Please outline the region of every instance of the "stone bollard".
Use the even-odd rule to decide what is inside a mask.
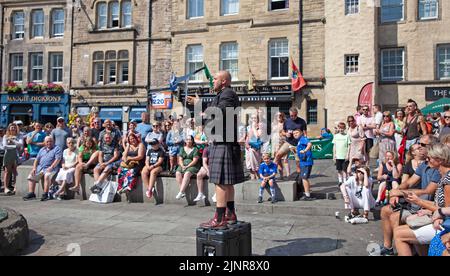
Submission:
[[[10,256],[17,255],[23,250],[27,248],[29,244],[29,231],[26,219],[22,215],[11,209],[7,208],[0,208],[0,213],[7,214],[2,216],[3,220],[0,220],[0,256]]]

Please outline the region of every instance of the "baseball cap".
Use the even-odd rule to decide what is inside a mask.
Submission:
[[[57,121],[64,120],[62,121],[66,120],[62,117],[59,117],[58,116]]]
[[[23,125],[23,122],[21,120],[17,120],[17,121],[12,122],[17,125]]]
[[[150,141],[149,145],[155,145],[159,144],[159,140],[155,138],[154,138]]]

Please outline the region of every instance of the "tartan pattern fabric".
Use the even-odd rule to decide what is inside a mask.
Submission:
[[[210,177],[209,179],[210,183],[218,184],[223,185],[233,185],[238,184],[244,182],[244,178],[243,165],[241,158],[241,150],[238,144],[231,143],[229,144],[225,144],[211,145],[209,149],[209,163]]]

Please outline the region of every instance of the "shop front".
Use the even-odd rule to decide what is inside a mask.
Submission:
[[[17,120],[21,120],[25,125],[29,125],[31,122],[36,121],[43,123],[49,122],[55,124],[58,117],[63,117],[68,120],[70,109],[70,99],[68,94],[60,94],[56,95],[48,94],[41,94],[37,95],[33,94],[23,94],[19,95],[1,94],[0,101],[1,106],[0,123],[0,127],[7,127],[8,124]]]

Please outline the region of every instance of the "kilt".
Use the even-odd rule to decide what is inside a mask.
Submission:
[[[243,163],[241,159],[241,150],[239,144],[228,143],[230,144],[214,144],[209,147],[209,161],[208,159],[210,175],[209,179],[210,183],[218,184],[223,185],[233,185],[245,182],[244,181]]]

